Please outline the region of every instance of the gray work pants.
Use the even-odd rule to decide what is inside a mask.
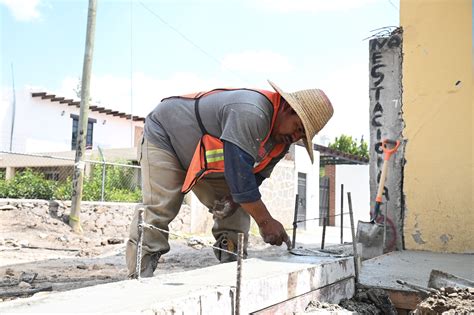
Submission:
[[[178,215],[184,196],[181,190],[186,173],[181,166],[174,154],[170,152],[157,147],[145,139],[143,139],[140,150],[140,154],[142,181],[143,204],[138,206],[145,208],[144,217],[145,222],[161,229],[168,230],[168,224]],[[238,208],[233,215],[223,219],[215,219],[212,232],[216,240],[215,246],[236,252],[237,233],[245,233],[245,253],[250,225],[250,217],[242,208]],[[224,178],[213,178],[199,181],[194,187],[193,191],[202,203],[209,208],[213,206],[215,200],[219,200],[230,194]],[[170,251],[167,233],[151,229],[144,229],[142,257],[157,254],[155,258]],[[126,250],[126,260],[130,276],[135,272],[136,260],[136,244],[138,237],[137,223],[138,219],[138,213],[136,209],[130,228],[130,232]],[[235,260],[235,256],[215,250],[216,257],[222,262]],[[149,259],[142,259],[142,264],[148,263]],[[146,264],[141,270],[147,269]]]

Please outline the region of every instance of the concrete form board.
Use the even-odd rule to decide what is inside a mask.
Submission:
[[[191,271],[160,276],[139,281],[130,280],[46,295],[8,302],[0,303],[0,313],[61,313],[66,312],[86,313],[90,312],[101,313],[131,313],[142,312],[154,314],[232,314],[234,310],[234,302],[236,274],[236,263],[228,263]],[[342,258],[295,256],[289,254],[272,261],[249,259],[244,261],[243,270],[243,281],[241,297],[241,310],[243,314],[250,313],[355,276],[352,257]],[[343,295],[351,292],[343,291],[339,298],[350,298]]]
[[[362,265],[360,276],[360,283],[364,286],[376,287],[402,291],[414,291],[406,287],[396,283],[398,279],[421,286],[427,286],[431,270],[435,269],[447,272],[467,279],[474,280],[474,255],[470,254],[454,254],[438,253],[419,251],[397,251],[364,261]]]
[[[374,209],[375,201],[383,163],[383,154],[381,143],[382,139],[402,140],[403,121],[402,116],[402,88],[401,84],[402,70],[402,35],[397,33],[390,36],[372,39],[369,43],[369,61],[370,129],[370,144],[369,148],[370,160],[370,187],[371,209]],[[403,140],[397,153],[392,156],[389,165],[387,177],[384,187],[382,213],[387,212],[387,238],[385,246],[385,252],[403,249],[403,218],[402,185],[403,175],[404,145]]]
[[[294,298],[292,298],[283,302],[253,313],[251,314],[258,315],[287,314],[292,314],[296,312],[304,312],[306,308],[311,301],[325,301],[323,302],[338,304],[343,299],[354,295],[355,283],[353,277],[345,279],[338,282]],[[347,314],[352,314],[352,312],[347,312]]]

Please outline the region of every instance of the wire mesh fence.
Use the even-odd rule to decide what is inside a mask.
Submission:
[[[74,151],[61,155],[51,155],[0,151],[0,198],[13,198],[71,200],[72,191],[72,181],[74,169]],[[139,202],[141,198],[140,177],[140,167],[133,162],[114,158],[113,162],[108,160],[102,152],[97,156],[90,156],[85,161],[85,168],[83,190],[83,200],[96,201]]]

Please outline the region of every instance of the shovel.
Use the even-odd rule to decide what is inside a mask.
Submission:
[[[386,139],[382,141],[382,146],[384,154],[384,160],[379,184],[376,199],[375,207],[369,222],[358,221],[356,240],[362,244],[362,258],[368,259],[382,255],[384,250],[384,239],[385,225],[377,223],[377,219],[380,214],[380,207],[382,203],[382,195],[388,168],[388,163],[392,154],[396,152],[400,144],[400,141],[396,141]],[[388,149],[388,145],[392,145],[392,148]]]
[[[443,287],[471,288],[474,288],[474,281],[459,277],[449,273],[432,269],[430,275],[429,281],[428,283],[428,287],[431,288],[439,289]]]

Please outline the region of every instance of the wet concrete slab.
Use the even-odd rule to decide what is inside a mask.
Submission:
[[[185,272],[165,275],[139,280],[130,280],[84,288],[66,292],[62,292],[1,303],[0,314],[13,313],[124,313],[166,314],[232,314],[235,309],[236,262]],[[296,297],[331,286],[330,295],[317,295],[329,300],[327,302],[337,302],[343,298],[350,298],[353,294],[354,265],[352,257],[337,258],[331,257],[297,256],[287,254],[272,260],[248,259],[244,261],[242,273],[241,302],[241,313],[245,314],[254,312]]]
[[[360,274],[360,284],[364,286],[376,287],[393,290],[408,291],[414,291],[395,282],[401,280],[421,286],[427,287],[430,273],[432,269],[440,270],[467,279],[474,280],[474,254],[460,254],[438,253],[419,251],[397,251],[367,260],[363,262]]]

